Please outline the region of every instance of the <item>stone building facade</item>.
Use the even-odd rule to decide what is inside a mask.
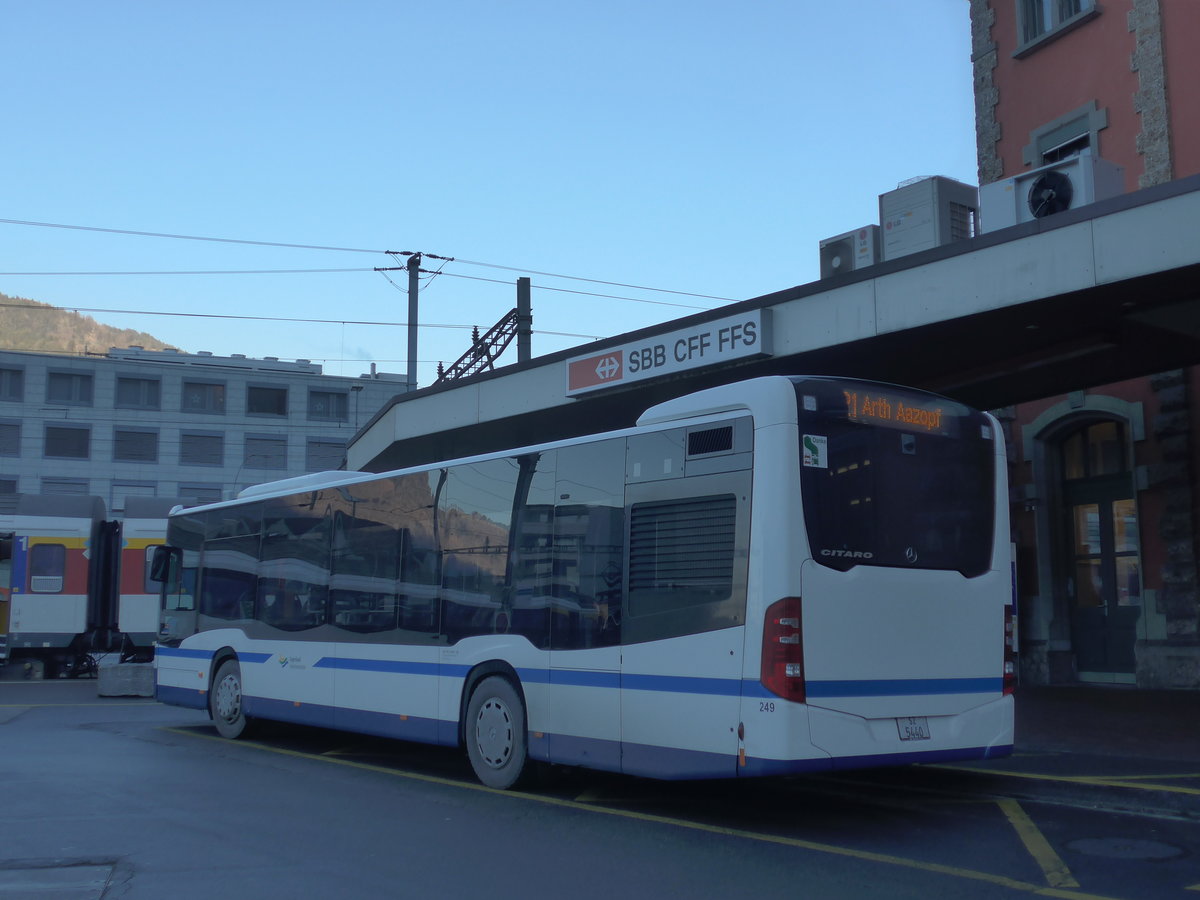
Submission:
[[[1200,471],[1200,374],[1188,368],[1027,403],[1002,411],[1010,441],[1023,679],[1031,683],[1129,683],[1144,687],[1200,689],[1200,607],[1197,559],[1197,475]],[[970,0],[979,177],[984,185],[1087,152],[1122,167],[1126,192],[1200,172],[1200,59],[1193,49],[1200,37],[1200,3],[1180,0]]]

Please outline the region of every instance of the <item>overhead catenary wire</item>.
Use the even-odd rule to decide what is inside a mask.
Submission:
[[[581,291],[563,288],[558,288],[540,284],[531,284],[531,287],[542,290],[619,300],[679,308],[698,310],[707,310],[711,308],[702,306],[622,296]],[[483,282],[507,285],[511,282],[478,276],[472,276],[459,273],[443,272],[439,269],[437,273],[445,276]],[[375,270],[379,272],[398,290],[407,291],[387,275],[387,269],[379,268]],[[425,273],[429,270],[419,269],[420,273]]]
[[[352,268],[275,269],[205,270],[116,271],[107,270],[97,271],[60,271],[0,272],[0,276],[144,276],[185,276],[208,275],[286,274],[362,273],[374,271],[371,267]]]
[[[418,251],[399,251],[311,244],[194,235],[24,220],[0,218],[0,224],[31,227],[38,227],[133,236],[281,248],[336,252],[347,252],[399,256],[414,256]],[[733,303],[733,298],[646,286],[538,270],[526,267],[510,266],[422,252],[420,255],[433,259],[457,262],[464,265],[476,266],[567,280],[573,280],[643,291],[672,294]]]
[[[340,320],[276,316],[259,316],[155,310],[137,310],[68,306],[36,305],[0,302],[0,308],[10,308],[43,312],[63,312],[118,314],[223,319],[336,325],[407,327],[407,322],[359,320]],[[475,324],[421,323],[417,327],[462,330],[474,328]],[[546,335],[597,340],[598,336],[586,334],[539,330],[534,333]]]

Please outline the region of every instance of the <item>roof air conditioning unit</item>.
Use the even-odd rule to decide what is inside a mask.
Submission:
[[[901,183],[897,189],[879,196],[880,221],[882,232],[882,259],[889,260],[973,237],[978,206],[978,191],[976,187],[942,176],[934,176],[914,179]]]
[[[879,250],[879,225],[868,225],[847,233],[821,240],[819,244],[820,264],[820,278],[826,278],[874,265],[880,261]]]
[[[1121,194],[1124,190],[1124,171],[1122,167],[1092,155],[1089,149],[1075,156],[999,181],[982,186],[980,190],[981,231],[988,232],[1031,221]]]

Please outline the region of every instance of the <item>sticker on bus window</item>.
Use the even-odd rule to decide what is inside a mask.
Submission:
[[[828,468],[828,440],[826,436],[804,435],[802,443],[803,451],[803,465],[807,467]]]

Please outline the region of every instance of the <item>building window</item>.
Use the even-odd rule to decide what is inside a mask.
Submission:
[[[1098,155],[1100,134],[1108,125],[1108,112],[1106,108],[1099,107],[1097,101],[1093,100],[1032,130],[1029,136],[1029,143],[1022,148],[1022,160],[1026,166],[1037,167],[1058,162],[1090,148],[1093,155]]]
[[[20,423],[10,422],[0,422],[0,456],[20,457]]]
[[[158,455],[158,433],[153,431],[127,430],[114,430],[113,459],[118,461],[151,462],[157,461]]]
[[[332,441],[316,439],[307,440],[305,469],[309,472],[319,472],[339,469],[345,453],[345,443],[341,441]]]
[[[1022,44],[1014,55],[1019,57],[1036,45],[1065,33],[1097,14],[1095,0],[1017,0],[1018,30]]]
[[[128,497],[156,497],[156,483],[152,481],[114,481],[111,486],[110,509],[114,512],[125,512]]]
[[[20,402],[23,400],[23,369],[0,368],[0,400]]]
[[[310,390],[308,404],[308,418],[314,420],[344,422],[348,420],[348,396],[346,392]]]
[[[222,488],[218,485],[194,483],[179,483],[177,491],[178,496],[188,505],[194,505],[222,501]]]
[[[224,459],[223,447],[225,438],[220,434],[198,433],[189,433],[185,432],[180,435],[180,464],[218,466],[223,465]]]
[[[11,495],[17,493],[17,479],[0,478],[0,495]]]
[[[1062,454],[1064,479],[1068,482],[1119,474],[1129,471],[1124,424],[1114,421],[1107,421],[1088,425],[1069,435],[1062,443]]]
[[[156,379],[150,379],[118,376],[117,380],[115,406],[119,408],[142,409],[156,410],[160,408],[160,381]]]
[[[90,429],[85,427],[52,426],[46,425],[45,432],[44,457],[51,458],[89,459],[90,454]]]
[[[92,402],[92,386],[93,380],[90,374],[70,372],[50,372],[48,376],[46,402],[60,404],[90,406]]]
[[[182,411],[186,412],[216,414],[223,414],[225,410],[225,384],[219,383],[184,381],[182,388]]]
[[[42,478],[40,485],[40,493],[46,494],[69,495],[85,495],[89,493],[89,482],[85,479],[57,478]]]
[[[247,390],[246,410],[248,414],[257,415],[287,416],[288,393],[286,388],[251,386]]]
[[[254,468],[278,470],[287,468],[287,439],[280,437],[256,437],[246,436],[244,446],[243,465],[248,468]]]

